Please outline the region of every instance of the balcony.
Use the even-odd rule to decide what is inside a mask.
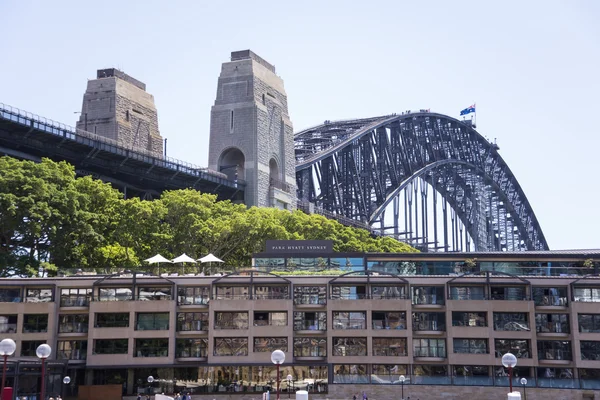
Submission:
[[[565,296],[540,296],[534,298],[534,302],[537,307],[568,307],[568,298]]]
[[[413,331],[422,334],[441,334],[446,331],[446,325],[444,322],[440,322],[433,320],[434,321],[428,320],[430,321],[413,321]]]
[[[78,322],[76,323],[65,323],[59,324],[59,333],[81,333],[83,334],[88,332],[88,324],[86,323]]]
[[[445,303],[444,297],[436,294],[426,294],[422,295],[414,295],[412,298],[412,304],[419,306],[426,306],[443,307]]]
[[[76,349],[74,350],[59,350],[57,356],[58,359],[77,361],[85,361],[87,358],[87,350],[83,349]]]
[[[90,300],[91,296],[81,295],[62,295],[60,299],[60,307],[89,307]]]
[[[177,332],[207,332],[209,329],[209,321],[196,320],[194,321],[179,321],[177,325]]]
[[[572,353],[570,349],[538,349],[538,359],[546,363],[567,364],[571,363],[572,357]]]
[[[438,347],[415,348],[413,352],[413,357],[418,358],[427,358],[446,359],[446,351],[445,347]]]
[[[298,321],[294,321],[294,331],[300,334],[319,334],[325,332],[327,329],[327,325],[326,321],[318,320],[302,320]]]
[[[0,333],[16,333],[17,329],[17,324],[15,323],[0,323]]]

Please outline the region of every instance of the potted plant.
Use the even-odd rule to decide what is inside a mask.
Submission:
[[[477,259],[471,258],[467,258],[463,263],[463,270],[462,272],[466,273],[473,272],[475,269],[477,265]]]
[[[589,258],[582,262],[582,266],[585,268],[589,269],[593,269],[595,264],[593,259]]]

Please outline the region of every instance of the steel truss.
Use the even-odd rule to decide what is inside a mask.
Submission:
[[[322,209],[331,214],[367,223],[380,234],[390,235],[425,250],[464,251],[488,251],[547,250],[548,246],[532,208],[518,182],[498,152],[497,146],[488,142],[469,123],[436,113],[418,112],[356,120],[331,121],[295,134],[296,173],[299,201],[312,203],[316,209]]]

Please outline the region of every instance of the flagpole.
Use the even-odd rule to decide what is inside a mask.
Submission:
[[[474,115],[475,113],[474,117],[474,121],[475,129],[477,125],[476,120],[476,104],[474,101],[473,105],[474,103],[475,110]]]

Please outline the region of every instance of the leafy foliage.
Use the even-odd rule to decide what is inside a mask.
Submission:
[[[266,239],[285,240],[332,240],[335,252],[415,252],[414,248],[390,238],[374,238],[365,230],[347,227],[321,216],[268,208],[247,207],[227,201],[217,201],[216,196],[189,189],[164,192],[159,199],[144,201],[137,198],[123,199],[122,194],[107,184],[89,177],[76,178],[74,168],[65,162],[54,162],[45,158],[41,163],[21,161],[8,157],[0,157],[0,276],[15,276],[54,275],[58,269],[81,268],[106,273],[137,266],[144,259],[160,253],[169,259],[185,253],[196,259],[211,252],[225,261],[225,269],[250,265],[252,254],[264,250]],[[187,267],[196,270],[197,266]]]

